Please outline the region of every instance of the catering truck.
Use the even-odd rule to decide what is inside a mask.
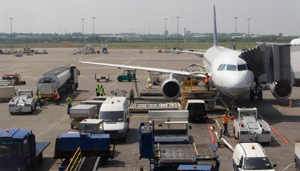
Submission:
[[[54,90],[58,90],[59,94],[61,95],[65,93],[69,93],[72,92],[78,88],[78,76],[80,75],[80,71],[73,65],[67,65],[63,66],[59,66],[45,73],[38,79],[37,88],[41,93],[42,98],[54,98]]]

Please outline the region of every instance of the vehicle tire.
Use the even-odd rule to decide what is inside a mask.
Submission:
[[[263,96],[262,90],[258,90],[257,97],[258,95],[258,100],[262,100]]]
[[[128,79],[128,82],[131,82],[131,79]]]
[[[118,81],[121,82],[122,82],[122,79],[119,78]]]
[[[254,90],[250,90],[250,100],[254,100],[255,94]]]
[[[11,115],[15,115],[15,113],[14,112],[10,112]]]
[[[74,125],[72,123],[71,125],[71,129],[74,129]]]

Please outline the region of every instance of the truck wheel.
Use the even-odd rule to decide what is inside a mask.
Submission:
[[[122,79],[119,78],[118,81],[121,82],[122,82]]]
[[[131,79],[128,79],[128,82],[131,82]]]
[[[74,125],[72,123],[71,125],[71,129],[74,129]]]
[[[11,115],[15,115],[15,113],[14,112],[10,112]]]

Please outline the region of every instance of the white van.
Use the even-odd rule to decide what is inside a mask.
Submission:
[[[258,143],[240,143],[236,145],[233,155],[233,167],[235,171],[248,171],[252,170],[269,171],[275,171],[273,167],[276,167],[276,164],[272,165],[265,151],[262,146]]]
[[[129,119],[128,100],[124,97],[108,97],[102,104],[99,113],[99,119],[103,119],[104,121],[104,133],[109,134],[110,134],[110,138],[113,140],[120,140],[124,141],[126,140],[126,136],[129,130],[129,124],[130,120]]]

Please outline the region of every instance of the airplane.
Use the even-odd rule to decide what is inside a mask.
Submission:
[[[205,74],[208,73],[211,77],[211,82],[217,89],[220,93],[233,99],[236,99],[241,96],[245,94],[250,92],[250,99],[252,99],[256,96],[260,99],[262,99],[262,89],[259,88],[259,84],[257,80],[256,72],[253,72],[245,60],[241,56],[250,55],[246,52],[235,50],[218,46],[217,34],[216,11],[214,6],[213,14],[214,20],[213,46],[205,52],[199,52],[183,51],[175,50],[175,52],[180,52],[193,54],[198,55],[204,59],[204,63],[206,70],[206,72],[191,72],[175,70],[156,68],[137,66],[125,65],[119,64],[101,63],[84,61],[80,61],[80,63],[104,66],[108,66],[120,68],[125,68],[157,72],[166,73],[170,74],[170,77],[163,82],[162,87],[162,93],[166,98],[175,99],[180,95],[180,84],[178,80],[174,78],[174,75],[188,76],[201,77],[205,77]],[[282,85],[282,83],[277,83],[273,84],[273,88],[271,88],[272,93],[276,98],[280,99],[284,99],[288,98],[292,91],[284,90],[286,85]]]

